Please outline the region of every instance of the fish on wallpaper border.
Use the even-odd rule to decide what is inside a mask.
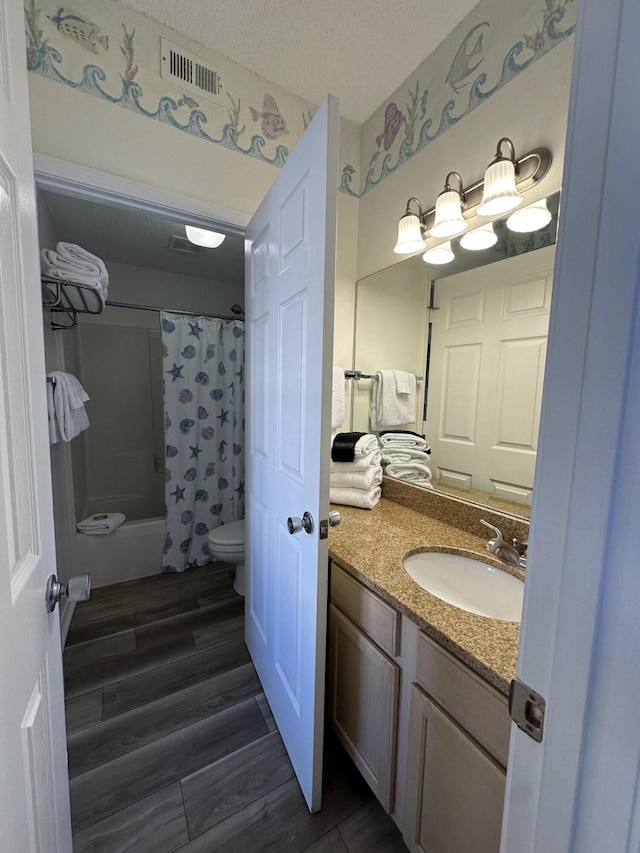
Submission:
[[[269,94],[265,94],[262,111],[250,107],[251,116],[254,122],[261,120],[261,126],[262,132],[265,138],[272,140],[289,133],[285,120],[280,111],[273,97]]]
[[[472,28],[462,42],[457,51],[445,80],[457,94],[468,84],[467,78],[475,71],[483,60],[484,40],[485,29],[491,25],[485,21]]]
[[[60,7],[54,16],[47,16],[62,36],[73,41],[97,55],[100,47],[107,51],[109,46],[109,40],[107,35],[101,35],[100,27],[67,7]]]
[[[192,98],[185,94],[184,94],[182,98],[177,101],[177,107],[186,106],[190,110],[195,109],[199,107],[199,103]]]
[[[402,125],[405,121],[405,117],[394,102],[388,104],[385,110],[383,133],[376,138],[376,142],[378,149],[382,143],[384,148],[387,152],[393,143]]]

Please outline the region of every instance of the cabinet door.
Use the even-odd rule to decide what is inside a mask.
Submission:
[[[346,750],[387,812],[392,810],[395,773],[396,735],[399,681],[399,667],[383,653],[335,607],[330,605],[329,680],[328,688],[329,714],[333,727]]]
[[[506,774],[500,766],[447,715],[439,708],[414,684],[411,707],[410,740],[412,747],[409,754],[405,830],[405,840],[410,850],[429,853],[499,853]]]

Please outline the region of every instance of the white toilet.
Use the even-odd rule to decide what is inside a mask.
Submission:
[[[244,519],[219,526],[208,534],[208,540],[211,553],[218,560],[236,565],[235,578],[233,586],[237,593],[244,596],[245,592],[244,581],[245,547],[245,524]]]

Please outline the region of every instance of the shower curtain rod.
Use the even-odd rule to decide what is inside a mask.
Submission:
[[[195,312],[176,309],[154,307],[137,305],[130,303],[108,300],[105,303],[106,306],[126,308],[136,310],[150,311],[159,313],[163,311],[178,314],[192,316],[204,316],[226,320],[244,320],[244,316],[236,315],[218,315],[201,312]]]

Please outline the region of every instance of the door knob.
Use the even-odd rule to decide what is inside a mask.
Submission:
[[[328,520],[329,522],[329,526],[336,526],[340,525],[341,521],[341,516],[339,511],[330,511]]]
[[[299,532],[303,529],[310,535],[313,531],[313,519],[309,512],[305,512],[301,520],[299,517],[289,517],[287,521],[288,532],[293,535]]]
[[[47,581],[46,594],[46,603],[47,611],[51,612],[55,609],[55,605],[64,597],[71,601],[86,601],[90,598],[91,579],[89,574],[71,577],[66,584],[59,582],[55,574],[52,574]]]

